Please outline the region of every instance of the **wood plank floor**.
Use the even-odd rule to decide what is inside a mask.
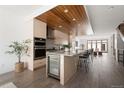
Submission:
[[[17,87],[22,88],[108,88],[117,87],[119,88],[124,87],[124,68],[122,64],[117,64],[119,63],[115,61],[113,57],[108,54],[105,54],[101,57],[94,57],[93,62],[89,64],[89,70],[90,71],[86,72],[85,71],[84,67],[83,67],[77,71],[77,72],[68,82],[68,83],[63,86],[59,84],[59,81],[55,79],[48,77],[50,78],[46,78],[45,73],[45,67],[44,67],[33,72],[28,70],[25,70],[25,71],[21,73],[17,73],[11,72],[1,75],[0,76],[0,85],[4,84],[8,82],[13,82]]]

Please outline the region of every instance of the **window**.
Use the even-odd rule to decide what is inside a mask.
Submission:
[[[88,41],[88,49],[91,49],[92,47],[92,41]]]
[[[96,51],[108,52],[108,40],[88,40],[87,43],[87,48],[90,49],[94,49],[92,50]]]

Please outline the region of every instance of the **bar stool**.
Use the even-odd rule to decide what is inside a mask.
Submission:
[[[90,62],[91,60],[93,63],[93,49],[90,49],[88,50]]]
[[[98,53],[99,56],[102,56],[102,52],[100,50]]]
[[[84,64],[86,72],[87,72],[89,68],[88,67],[88,63],[89,53],[81,55],[79,57],[79,62],[78,66],[81,67],[82,67],[82,62]]]
[[[94,52],[94,56],[97,56],[97,52],[95,50]]]

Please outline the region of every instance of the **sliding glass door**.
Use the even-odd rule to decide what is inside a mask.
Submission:
[[[87,43],[87,48],[90,49],[94,49],[92,50],[96,51],[108,52],[108,40],[88,40]]]

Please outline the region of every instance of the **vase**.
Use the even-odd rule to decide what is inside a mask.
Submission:
[[[24,62],[20,62],[19,64],[19,62],[15,64],[15,72],[23,72],[24,70]]]

